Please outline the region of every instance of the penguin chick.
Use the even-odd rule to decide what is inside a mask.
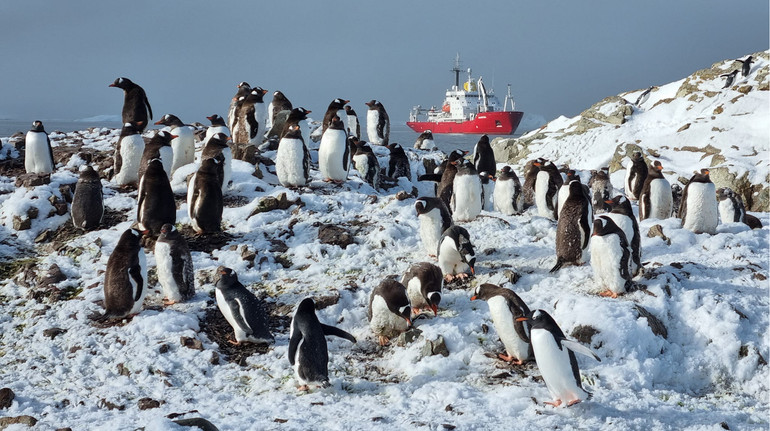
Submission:
[[[569,194],[564,204],[557,222],[556,241],[556,250],[557,262],[550,272],[554,272],[558,270],[565,264],[581,265],[584,260],[584,253],[588,248],[593,220],[590,202],[582,184],[576,180],[569,182]]]
[[[371,329],[378,338],[378,342],[382,346],[386,345],[389,341],[389,339],[395,337],[404,332],[412,326],[411,315],[411,309],[406,289],[404,285],[395,280],[386,278],[373,290],[370,296],[368,311],[368,318]]]
[[[216,269],[219,277],[215,284],[216,290],[215,294],[218,307],[228,322],[234,330],[235,341],[229,340],[233,344],[237,345],[245,341],[263,344],[273,344],[274,338],[268,329],[268,322],[264,304],[251,292],[244,287],[238,280],[237,274],[230,268],[221,266]]]
[[[412,308],[412,313],[417,316],[423,308],[433,310],[434,316],[437,315],[438,307],[440,303],[443,280],[441,269],[435,265],[425,262],[421,262],[411,266],[401,279],[401,283],[406,286],[407,292]]]
[[[76,228],[88,230],[94,229],[100,225],[103,219],[104,209],[102,184],[99,176],[95,170],[89,165],[83,165],[80,169],[80,174],[75,189],[70,210],[73,223]]]
[[[364,141],[358,141],[357,148],[353,158],[353,162],[356,169],[359,173],[362,179],[372,186],[376,190],[378,190],[380,186],[380,166],[377,158],[374,154],[372,148]]]
[[[147,271],[146,258],[140,242],[143,232],[132,228],[123,232],[108,260],[104,280],[104,299],[105,313],[99,319],[114,318],[122,318],[139,313],[142,309],[144,299],[147,293]]]
[[[411,181],[411,170],[409,160],[403,148],[397,143],[391,143],[386,146],[389,149],[390,153],[387,175],[392,178],[406,177],[407,179]]]
[[[445,281],[450,282],[455,278],[463,279],[475,274],[475,265],[476,259],[474,249],[468,231],[464,228],[459,226],[453,225],[442,234],[437,252],[438,264],[442,271]]]
[[[160,234],[155,244],[154,251],[156,262],[158,280],[162,287],[165,296],[163,301],[164,305],[171,305],[177,302],[185,301],[193,296],[195,292],[193,263],[187,242],[173,224],[167,223],[161,227]]]

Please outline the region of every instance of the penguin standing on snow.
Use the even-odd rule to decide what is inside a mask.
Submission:
[[[639,203],[639,219],[644,220],[648,218],[665,219],[670,217],[672,213],[673,197],[670,184],[663,175],[661,162],[656,160],[653,165],[649,167],[648,174],[641,192]]]
[[[25,144],[24,163],[26,173],[31,173],[44,174],[53,172],[55,167],[55,163],[49,137],[45,130],[42,122],[38,120],[33,122],[32,128],[28,131],[25,137]]]
[[[513,291],[493,284],[486,283],[477,286],[471,300],[483,300],[487,301],[495,329],[506,350],[506,354],[498,354],[499,358],[507,362],[511,362],[516,365],[521,365],[532,357],[532,348],[530,342],[530,333],[529,322],[518,320],[530,314],[530,310],[524,301]]]
[[[235,119],[232,126],[232,138],[235,143],[244,144],[261,145],[266,131],[267,111],[263,98],[267,91],[259,87],[253,87],[247,95],[239,98],[236,105],[234,116]]]
[[[143,132],[149,121],[153,116],[151,107],[148,100],[144,89],[127,78],[123,77],[116,79],[109,87],[121,88],[124,92],[124,102],[122,110],[122,123],[135,123],[139,129],[139,133]]]
[[[348,134],[357,138],[361,137],[360,127],[360,123],[357,114],[353,108],[349,105],[345,105],[345,112],[347,116],[348,124]]]
[[[140,243],[142,232],[132,228],[123,232],[108,260],[106,268],[104,283],[104,298],[105,314],[100,318],[120,318],[139,313],[142,309],[144,299],[147,293],[147,273],[146,258]]]
[[[154,124],[159,125],[163,125],[170,128],[170,133],[175,136],[170,143],[172,150],[173,159],[168,161],[164,160],[164,167],[169,162],[170,170],[169,178],[171,178],[171,174],[180,167],[195,162],[195,135],[192,127],[184,124],[178,117],[172,114],[167,114]]]
[[[271,102],[268,108],[268,127],[272,128],[275,123],[274,121],[278,113],[282,111],[291,111],[293,107],[292,104],[286,96],[280,91],[275,91]]]
[[[441,269],[444,276],[445,281],[450,282],[456,278],[463,279],[475,274],[475,264],[476,260],[475,253],[468,231],[464,228],[459,226],[453,225],[444,231],[440,240],[437,252],[438,265]]]
[[[137,215],[138,226],[143,230],[149,230],[152,236],[159,235],[162,226],[167,223],[174,224],[176,220],[176,207],[173,193],[167,176],[163,168],[161,160],[156,158],[149,161],[146,171],[140,180],[138,192]]]
[[[721,188],[717,190],[717,196],[719,203],[718,207],[721,220],[722,223],[739,222],[744,223],[752,229],[762,228],[761,220],[752,215],[747,213],[741,196],[737,194],[730,188]]]
[[[345,111],[345,105],[350,101],[340,98],[335,98],[328,106],[323,119],[322,124],[322,132],[325,132],[330,125],[332,120],[335,116],[339,118],[343,123],[344,126],[342,130],[347,131],[348,129],[348,119],[347,114]]]
[[[387,146],[389,142],[390,124],[388,115],[383,105],[378,100],[373,100],[365,103],[369,107],[367,113],[367,128],[368,138],[371,143],[375,145],[382,145]]]
[[[721,88],[724,89],[730,87],[733,83],[737,74],[739,71],[736,69],[729,73],[723,74],[719,76],[722,77],[726,78],[725,85]]]
[[[610,212],[605,215],[613,219],[615,223],[625,234],[628,244],[631,257],[630,264],[630,271],[632,276],[638,275],[642,267],[641,258],[640,233],[638,222],[634,214],[630,201],[622,195],[617,195],[612,199],[605,202],[610,207]]]
[[[511,166],[504,166],[501,170],[495,183],[494,190],[494,206],[495,210],[506,215],[510,215],[521,214],[524,209],[524,203],[522,187],[518,177]]]
[[[117,185],[137,184],[139,180],[138,174],[145,145],[141,132],[144,126],[142,124],[130,123],[125,123],[121,131],[115,151],[114,156],[114,179]]]
[[[476,218],[480,214],[482,207],[482,187],[480,178],[476,170],[470,162],[466,161],[462,165],[458,167],[453,183],[453,193],[451,199],[452,216],[455,221],[470,221]]]
[[[571,406],[591,397],[591,394],[583,389],[581,382],[578,364],[574,352],[580,353],[601,361],[590,349],[574,341],[568,340],[562,331],[551,316],[543,310],[536,310],[527,315],[516,320],[528,320],[531,326],[530,333],[530,339],[535,359],[544,381],[554,401],[545,403],[557,407],[566,402],[566,406]]]
[[[741,72],[743,77],[747,77],[750,73],[753,57],[754,56],[750,55],[745,59],[741,60],[742,59],[735,60],[742,63],[742,67]]]
[[[89,165],[83,165],[80,169],[79,179],[76,184],[71,206],[70,210],[73,223],[75,227],[87,230],[93,229],[97,227],[101,224],[104,212],[103,191],[100,178],[96,171]]]
[[[280,141],[275,161],[276,165],[276,174],[281,184],[285,187],[297,187],[304,186],[309,183],[310,154],[304,142],[300,129],[298,125],[291,125],[288,132]]]
[[[524,169],[525,180],[522,186],[522,190],[525,208],[536,204],[535,200],[535,188],[540,168],[546,161],[546,160],[542,158],[531,160],[526,163]]]
[[[412,265],[409,269],[406,274],[402,277],[401,282],[406,288],[408,297],[411,304],[413,314],[418,316],[422,309],[429,309],[434,312],[434,316],[436,316],[441,299],[441,295],[443,280],[441,269],[435,265],[426,262],[422,262]]]
[[[380,188],[380,166],[377,158],[374,154],[372,148],[364,141],[358,141],[356,151],[353,157],[353,162],[362,179],[369,184],[376,190]]]
[[[600,295],[614,298],[630,290],[632,276],[629,270],[631,256],[625,234],[610,217],[603,215],[594,220],[591,244],[591,266],[593,270],[595,283],[599,286],[607,288]]]
[[[458,165],[463,161],[463,158],[467,152],[460,150],[454,150],[449,155],[444,169],[441,174],[441,178],[436,191],[436,196],[444,201],[445,205],[452,211],[451,199],[453,195],[454,181],[458,169]]]
[[[187,300],[195,294],[193,263],[187,242],[173,224],[168,223],[162,226],[154,248],[158,279],[163,289],[164,295],[163,304],[168,305]]]
[[[436,149],[437,147],[434,141],[432,131],[428,130],[421,133],[418,137],[414,144],[414,148],[420,150],[427,150],[431,151]]]
[[[648,167],[640,151],[634,151],[629,162],[626,167],[625,186],[625,194],[628,199],[633,200],[638,200],[648,173]]]
[[[495,186],[495,177],[491,174],[490,174],[485,171],[479,172],[479,177],[481,184],[481,191],[482,211],[492,211],[494,207],[493,198]]]
[[[700,173],[696,173],[684,188],[679,214],[682,221],[682,227],[696,233],[704,233],[715,234],[718,223],[718,207],[716,197],[716,189],[714,184],[710,179],[708,169],[701,169]]]
[[[604,167],[599,170],[591,170],[591,176],[588,183],[590,189],[592,206],[593,210],[596,214],[605,212],[604,205],[605,201],[611,199],[612,195],[613,187],[610,180],[608,167]]]
[[[419,232],[423,247],[430,256],[434,256],[438,249],[440,239],[444,231],[452,225],[452,219],[449,210],[441,199],[432,197],[421,197],[416,200],[415,205],[416,210],[420,224]]]
[[[554,272],[558,270],[565,264],[581,265],[584,260],[584,253],[588,247],[591,234],[591,227],[593,223],[592,214],[590,207],[590,200],[584,191],[583,186],[579,181],[574,180],[569,183],[569,195],[564,204],[561,215],[557,221],[556,242],[556,248],[557,262],[550,272]]]
[[[489,138],[485,133],[475,145],[473,153],[473,164],[478,172],[486,172],[494,175],[496,172],[496,163],[494,153],[490,144]]]
[[[558,216],[557,208],[558,200],[558,191],[563,183],[563,179],[557,167],[550,161],[537,160],[533,165],[539,168],[535,184],[535,201],[538,211],[539,216],[556,220]]]
[[[581,182],[580,176],[574,171],[576,170],[568,169],[566,173],[566,179],[560,188],[557,197],[557,212],[560,217],[560,212],[564,202],[565,202],[569,195],[569,188],[571,181],[576,181]],[[581,187],[589,202],[589,204],[591,203],[590,190],[587,185],[581,183]],[[591,207],[592,210],[592,204]]]
[[[145,146],[140,164],[138,175],[141,180],[146,170],[150,160],[155,159],[160,159],[162,163],[163,169],[169,179],[171,179],[173,154],[172,141],[177,136],[165,131],[158,131]]]
[[[227,124],[230,131],[234,134],[234,124],[236,120],[236,110],[238,106],[239,101],[242,97],[246,97],[251,91],[250,85],[246,82],[240,82],[237,86],[237,90],[235,96],[231,100],[230,105],[228,111],[228,122]]]
[[[391,143],[386,146],[390,152],[389,164],[388,166],[387,175],[392,178],[406,177],[411,182],[411,170],[409,160],[403,148],[397,143]]]
[[[349,167],[350,158],[349,153],[350,149],[347,142],[347,135],[344,129],[344,125],[339,117],[335,116],[332,120],[328,128],[323,133],[318,151],[318,156],[319,170],[324,178],[324,181],[344,182],[347,178]]]
[[[189,181],[187,194],[188,214],[193,228],[197,234],[221,231],[221,225],[223,209],[223,199],[221,181],[221,158],[205,158],[196,172]]]
[[[389,339],[395,337],[404,332],[412,326],[411,315],[411,309],[405,286],[396,280],[386,278],[372,291],[369,302],[368,311],[368,319],[371,329],[378,338],[378,342],[382,346],[386,345],[389,341]]]
[[[355,337],[347,332],[338,328],[320,323],[315,311],[315,302],[310,298],[305,298],[298,305],[291,322],[288,355],[289,362],[294,367],[296,380],[300,383],[299,390],[308,390],[310,385],[329,387],[328,368],[328,350],[325,336],[336,336],[356,343]]]
[[[203,161],[210,158],[214,158],[218,160],[217,168],[219,185],[223,195],[226,191],[230,182],[232,167],[232,151],[227,142],[231,139],[223,133],[217,133],[208,140],[202,149],[200,159]]]
[[[239,282],[237,274],[231,269],[220,265],[217,269],[219,277],[215,284],[215,294],[217,306],[234,331],[235,341],[227,340],[236,345],[242,342],[251,342],[261,344],[272,344],[275,340],[269,330],[266,308],[263,302]]]

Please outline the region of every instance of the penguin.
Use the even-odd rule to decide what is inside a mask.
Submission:
[[[395,178],[404,177],[411,182],[411,169],[409,160],[405,151],[399,143],[391,143],[386,146],[390,152],[389,163],[387,173],[388,177]]]
[[[611,199],[613,188],[609,175],[609,167],[603,167],[599,170],[591,170],[591,176],[588,183],[590,189],[592,206],[594,213],[597,214],[605,212],[605,201]]]
[[[492,211],[494,207],[493,198],[495,186],[495,177],[487,172],[483,171],[478,174],[481,184],[481,191],[482,211]]]
[[[423,248],[428,252],[429,256],[435,257],[438,249],[440,239],[444,231],[452,225],[452,218],[449,210],[441,199],[432,197],[420,197],[415,201],[415,206],[420,225],[419,230]]]
[[[291,125],[288,132],[280,141],[275,160],[276,166],[276,174],[281,184],[285,187],[296,187],[305,186],[309,181],[310,154],[304,142],[300,129],[298,125]]]
[[[195,135],[192,127],[184,124],[178,117],[172,114],[166,114],[154,125],[163,125],[170,128],[169,132],[174,136],[170,143],[172,150],[173,159],[168,161],[170,168],[169,178],[179,167],[195,162]],[[164,167],[167,162],[164,158]]]
[[[634,151],[626,167],[625,184],[625,194],[628,199],[634,201],[638,200],[648,173],[648,167],[640,151]]]
[[[100,177],[90,164],[81,166],[78,180],[76,184],[71,206],[70,210],[73,223],[76,228],[91,230],[96,228],[102,223],[104,212],[103,191]]]
[[[722,77],[726,78],[724,86],[721,88],[724,89],[729,87],[732,86],[732,85],[739,70],[736,69],[729,73],[719,75]]]
[[[502,168],[494,185],[494,209],[499,212],[506,215],[514,215],[521,214],[524,209],[524,201],[522,187],[518,177],[512,167],[507,165]]]
[[[437,252],[438,265],[442,271],[445,282],[450,282],[456,278],[461,279],[467,278],[471,275],[475,275],[475,264],[476,260],[475,253],[468,231],[462,227],[453,225],[444,231],[439,241]]]
[[[589,399],[592,395],[582,387],[578,364],[574,352],[580,353],[600,361],[599,357],[588,348],[574,341],[568,340],[553,318],[545,310],[537,309],[526,316],[516,319],[523,321],[527,319],[530,323],[530,340],[538,368],[549,391],[554,400],[544,403],[558,407],[565,401],[567,406],[571,406],[585,399]]]
[[[566,178],[561,186],[557,195],[557,214],[560,215],[560,211],[569,194],[569,185],[572,180],[576,181],[581,182],[581,186],[590,204],[591,200],[590,188],[586,185],[582,184],[580,177],[575,170],[569,169],[566,172]]]
[[[349,105],[345,105],[345,112],[347,116],[348,124],[348,134],[357,138],[361,137],[360,127],[360,123],[357,114],[353,108]]]
[[[473,163],[478,173],[479,172],[486,172],[494,175],[496,172],[496,163],[494,153],[490,144],[488,135],[484,134],[480,138],[476,144],[473,151]]]
[[[142,124],[130,123],[125,123],[121,130],[120,136],[117,143],[114,155],[114,176],[113,178],[118,185],[136,184],[139,180],[138,174],[145,145],[141,132],[144,126]]]
[[[221,159],[215,158],[205,158],[196,172],[189,181],[187,197],[188,213],[193,228],[197,234],[221,231],[221,225],[223,209],[223,201],[222,188],[220,184],[220,169]]]
[[[56,165],[53,154],[49,137],[45,130],[42,122],[38,120],[33,122],[32,127],[27,133],[25,137],[25,143],[24,164],[26,173],[45,174],[53,172]]]
[[[335,116],[332,120],[328,128],[323,133],[318,151],[318,157],[319,169],[325,181],[331,181],[340,183],[345,181],[348,175],[350,158],[349,154],[350,150],[347,141],[347,135],[344,129],[344,125],[339,117]]]
[[[301,132],[301,136],[310,136],[310,131],[307,123],[308,115],[313,112],[302,107],[291,109],[286,119],[282,131],[279,135],[282,138],[288,133],[291,126],[297,126]],[[272,134],[271,130],[270,134]]]
[[[355,337],[349,333],[333,326],[322,324],[315,313],[315,302],[310,298],[305,298],[298,305],[291,321],[288,351],[288,357],[290,364],[294,367],[296,380],[300,383],[299,390],[308,390],[310,384],[323,387],[329,387],[328,366],[328,350],[325,336],[336,336],[356,343]]]
[[[639,201],[639,221],[649,218],[666,219],[672,215],[673,197],[670,184],[663,175],[661,162],[656,160],[653,165],[649,167],[648,174],[642,189]]]
[[[530,309],[522,299],[512,290],[488,283],[484,283],[476,287],[470,301],[483,300],[487,301],[495,329],[506,350],[506,354],[498,353],[498,358],[516,365],[522,365],[533,357],[530,341],[530,330],[528,322],[517,320],[530,314]]]
[[[228,121],[227,125],[232,134],[234,132],[234,124],[236,120],[236,109],[241,98],[247,96],[251,91],[251,86],[246,82],[241,82],[237,85],[237,89],[236,93],[231,100],[230,105],[228,111]]]
[[[604,215],[594,219],[592,238],[590,244],[591,258],[590,263],[593,270],[595,283],[599,286],[607,288],[600,295],[614,298],[630,290],[632,276],[629,270],[631,256],[629,251],[628,242],[625,234],[609,216]]]
[[[227,142],[231,139],[223,133],[217,133],[208,140],[202,149],[200,159],[203,161],[210,158],[216,158],[219,162],[217,165],[218,179],[222,194],[225,194],[228,188],[231,176],[232,168],[232,151]]]
[[[218,133],[222,133],[227,136],[230,136],[230,131],[225,122],[224,118],[223,118],[216,114],[206,117],[210,121],[211,125],[207,128],[205,136],[203,141],[204,145],[206,144],[211,137]]]
[[[266,129],[267,111],[263,98],[267,91],[259,87],[253,87],[247,95],[239,97],[235,107],[234,120],[231,128],[233,141],[238,144],[245,144],[260,145],[263,141]]]
[[[557,210],[558,196],[558,191],[563,183],[563,179],[558,169],[552,162],[539,160],[533,164],[539,168],[535,184],[535,201],[538,211],[539,216],[557,220],[558,214]]]
[[[451,199],[453,195],[454,179],[457,173],[459,163],[460,164],[467,152],[460,150],[454,150],[449,155],[444,169],[441,173],[441,178],[436,191],[436,196],[443,200],[447,207],[452,211],[451,203]]]
[[[379,344],[383,346],[387,344],[391,338],[395,337],[409,329],[412,325],[411,316],[411,308],[406,288],[403,284],[387,277],[371,293],[368,308],[368,319],[370,327],[378,339]]]
[[[227,340],[232,344],[238,345],[242,342],[250,342],[260,344],[274,344],[274,338],[269,329],[266,308],[263,302],[239,282],[237,275],[232,269],[220,265],[217,269],[218,279],[215,284],[215,295],[218,308],[233,329],[235,341]]]
[[[522,186],[522,191],[525,208],[529,207],[536,204],[535,200],[535,188],[540,168],[546,161],[546,160],[542,158],[531,160],[526,163],[524,169],[525,180]]]
[[[638,107],[639,107],[649,99],[652,90],[658,88],[655,86],[650,86],[650,87],[641,93],[637,99],[634,105]]]
[[[430,309],[436,317],[441,299],[441,294],[443,282],[443,276],[440,268],[430,263],[425,262],[421,262],[411,266],[401,279],[401,283],[406,287],[407,293],[412,309],[412,314],[417,315],[424,309]]]
[[[415,142],[414,147],[415,149],[432,151],[437,149],[433,136],[432,132],[428,129],[420,134]]]
[[[673,199],[672,212],[673,215],[678,215],[681,204],[681,200],[683,191],[681,186],[675,182],[671,187]]]
[[[371,143],[375,145],[382,145],[387,146],[389,142],[390,127],[390,123],[388,115],[383,105],[378,100],[373,100],[365,103],[369,107],[367,113],[367,128],[368,138]]]
[[[611,199],[605,202],[609,206],[610,212],[605,214],[612,219],[625,234],[629,248],[631,258],[630,263],[630,271],[632,276],[638,275],[642,267],[641,258],[640,233],[638,221],[634,215],[630,201],[622,195],[618,195]]]
[[[350,101],[340,98],[335,98],[328,106],[323,118],[322,123],[322,133],[325,132],[330,125],[334,116],[338,117],[342,121],[344,126],[342,130],[347,131],[348,129],[348,117],[345,111],[345,105]]]
[[[151,106],[148,100],[144,89],[127,78],[123,77],[116,79],[109,87],[121,88],[124,92],[124,102],[122,110],[122,123],[135,123],[139,129],[139,133],[143,132],[149,121],[153,116]]]
[[[702,233],[715,234],[718,223],[718,207],[716,197],[716,191],[714,183],[710,179],[708,169],[701,169],[700,173],[696,173],[690,180],[684,189],[679,213],[679,217],[682,221],[681,226],[697,234]]]
[[[742,66],[741,73],[743,77],[747,77],[749,75],[751,68],[751,64],[753,59],[753,55],[749,55],[746,59],[741,60],[741,59],[735,60],[742,63]]]
[[[155,244],[154,249],[158,280],[162,287],[164,294],[163,305],[170,305],[187,300],[195,294],[194,273],[193,263],[187,242],[173,224],[167,223],[161,227],[160,234]]]
[[[173,193],[168,177],[164,171],[161,160],[156,158],[149,161],[146,171],[140,180],[138,191],[137,218],[138,225],[141,230],[148,230],[153,237],[159,235],[162,226],[167,223],[175,224],[176,220],[176,207]]]
[[[282,111],[291,111],[293,107],[289,99],[280,91],[275,91],[271,102],[268,108],[268,127],[272,128],[275,123],[274,121],[278,113]]]
[[[716,192],[719,203],[718,206],[720,218],[722,223],[727,223],[738,222],[742,223],[745,221],[746,213],[744,204],[740,196],[734,193],[732,189],[728,188],[719,188]]]
[[[172,142],[177,136],[165,131],[158,131],[145,146],[141,158],[138,174],[140,181],[143,176],[150,160],[155,159],[160,159],[162,163],[163,169],[169,179],[171,178],[172,170],[172,164],[174,152],[172,146]]]
[[[580,181],[574,180],[569,183],[569,196],[565,201],[562,210],[562,215],[558,218],[556,236],[556,248],[557,262],[550,272],[554,272],[560,269],[565,264],[581,265],[584,260],[584,254],[589,245],[593,220],[590,201]]]
[[[354,164],[362,179],[372,186],[376,190],[378,190],[380,186],[380,168],[378,160],[374,154],[372,148],[364,141],[359,141],[353,159]]]
[[[472,163],[466,161],[457,168],[457,173],[454,178],[453,185],[453,191],[450,208],[452,209],[452,214],[454,221],[470,221],[476,218],[480,214],[482,207],[482,188],[481,181],[477,172]]]
[[[114,318],[121,319],[130,315],[138,314],[142,309],[144,299],[147,293],[147,273],[146,258],[140,242],[143,232],[132,228],[123,232],[107,262],[104,283],[104,300],[105,312],[101,319]]]

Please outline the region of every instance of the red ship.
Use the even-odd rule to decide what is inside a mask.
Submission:
[[[523,112],[514,110],[514,104],[509,83],[504,105],[500,106],[499,101],[492,90],[488,92],[481,77],[475,82],[471,75],[471,69],[467,69],[468,77],[460,88],[460,62],[458,53],[453,70],[455,77],[455,85],[450,89],[446,91],[445,99],[441,108],[433,107],[425,109],[418,105],[412,108],[407,126],[419,133],[429,130],[434,133],[510,135],[515,132],[523,116]],[[506,109],[510,102],[510,110]]]

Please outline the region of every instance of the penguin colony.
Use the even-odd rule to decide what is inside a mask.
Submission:
[[[284,94],[277,90],[268,110],[262,99],[267,90],[241,82],[228,113],[228,123],[216,113],[208,117],[211,124],[196,156],[192,128],[170,113],[155,123],[169,128],[160,132],[143,131],[153,115],[144,90],[127,78],[119,78],[109,86],[124,89],[123,126],[115,148],[113,172],[104,174],[119,190],[137,188],[137,222],[123,233],[109,257],[104,278],[104,313],[94,319],[126,319],[141,312],[148,290],[147,261],[142,244],[145,236],[155,240],[154,255],[165,307],[196,296],[194,269],[186,239],[176,227],[176,208],[170,180],[175,170],[194,163],[197,168],[188,180],[187,221],[198,236],[222,230],[223,194],[228,193],[232,152],[229,142],[258,146],[278,136],[274,173],[281,185],[291,188],[308,187],[315,166],[325,180],[339,186],[349,180],[351,161],[362,180],[377,191],[383,179],[412,178],[410,159],[416,153],[389,141],[389,120],[381,101],[366,102],[368,143],[360,139],[360,124],[348,100],[334,98],[326,112],[316,166],[312,162],[305,122],[309,109],[293,107]],[[436,195],[417,197],[414,207],[420,221],[419,236],[427,256],[436,262],[415,262],[398,280],[386,277],[370,292],[367,317],[371,329],[381,347],[412,327],[417,317],[439,318],[443,287],[451,282],[462,289],[476,273],[475,236],[460,224],[491,211],[513,216],[535,206],[531,211],[556,223],[556,262],[551,273],[567,264],[582,265],[589,250],[598,295],[615,298],[634,289],[633,278],[642,273],[639,226],[630,201],[639,201],[641,218],[665,219],[673,215],[672,191],[659,160],[648,166],[640,151],[629,159],[624,194],[615,194],[606,169],[592,172],[588,185],[582,184],[576,171],[567,169],[564,176],[552,162],[541,158],[529,161],[523,171],[524,185],[510,165],[498,169],[486,134],[477,143],[472,160],[465,160],[467,153],[456,149],[434,173],[421,176],[420,180],[437,182]],[[495,330],[506,350],[496,357],[519,366],[535,360],[553,400],[547,404],[571,406],[591,396],[582,386],[575,352],[601,360],[585,346],[568,339],[546,310],[531,310],[513,290],[487,283],[475,287],[468,300],[486,300]],[[355,336],[319,321],[312,298],[305,298],[297,305],[290,326],[288,356],[300,390],[329,386],[327,336],[336,336],[357,343]],[[704,168],[686,184],[677,214],[683,227],[697,233],[715,234],[718,223],[740,222],[761,228],[758,220],[747,213],[739,196],[729,189],[716,190]],[[233,269],[221,266],[216,271],[214,284],[217,307],[233,329],[232,343],[274,344],[265,303],[240,282]],[[100,174],[87,164],[82,167],[71,207],[73,225],[86,230],[97,228],[105,214]],[[25,167],[28,173],[48,174],[56,169],[51,145],[42,123],[36,120],[26,139]],[[381,168],[370,144],[386,146],[391,154],[386,168]],[[415,144],[416,149],[434,149],[432,134],[424,132]],[[751,57],[742,63],[750,68]],[[145,144],[143,133],[151,136]]]

